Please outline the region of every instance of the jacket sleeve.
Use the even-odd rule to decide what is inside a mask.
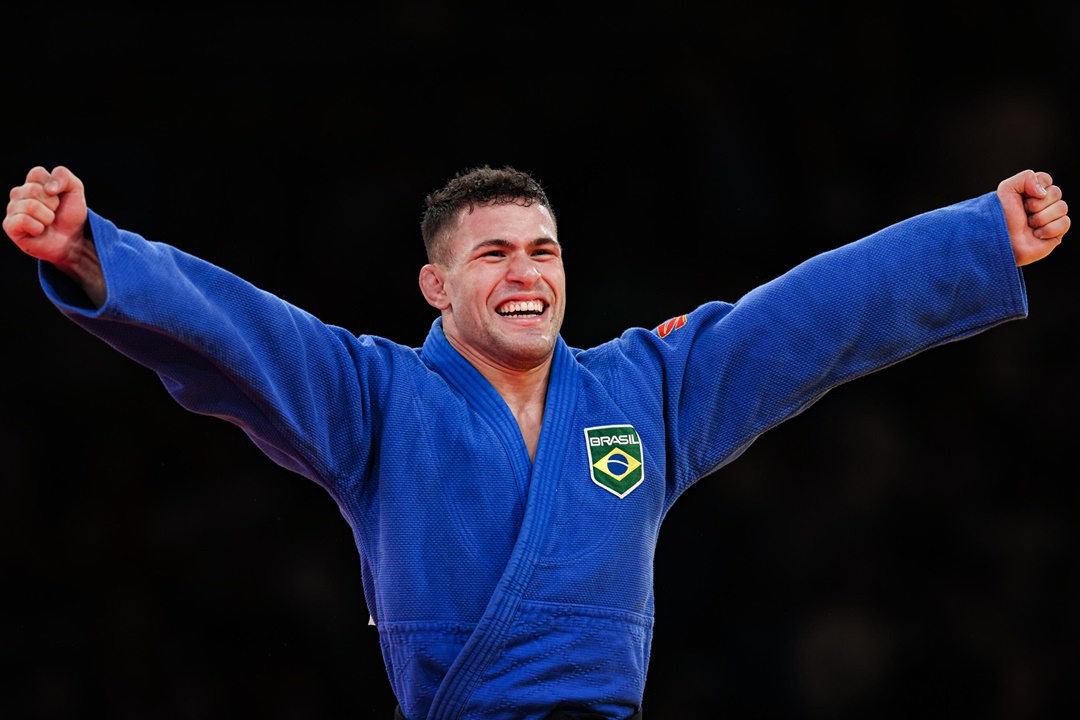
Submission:
[[[837,385],[889,366],[929,348],[976,334],[1003,322],[1027,316],[1027,300],[1022,274],[1015,264],[1001,206],[993,192],[983,196],[905,220],[852,243],[812,257],[781,276],[749,292],[735,303],[710,302],[687,314],[685,324],[663,325],[664,339],[655,330],[623,335],[624,353],[640,355],[631,364],[663,375],[666,433],[674,465],[675,493],[739,455],[758,435],[804,410]]]
[[[372,419],[388,371],[384,356],[395,350],[374,338],[357,337],[320,321],[302,310],[216,266],[167,245],[146,240],[90,212],[90,226],[106,280],[107,299],[101,308],[94,310],[79,289],[51,265],[39,263],[39,276],[46,294],[65,316],[140,364],[156,372],[171,395],[185,409],[236,423],[275,462],[323,485],[333,493],[336,477],[353,476],[366,464],[371,445]]]

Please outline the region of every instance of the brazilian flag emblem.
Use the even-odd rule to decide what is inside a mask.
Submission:
[[[591,477],[594,482],[619,497],[625,497],[644,480],[644,468],[641,439],[635,429],[630,425],[610,425],[588,428],[584,430]]]

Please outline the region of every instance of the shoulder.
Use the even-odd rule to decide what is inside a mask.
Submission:
[[[698,306],[685,313],[673,316],[653,327],[638,326],[629,328],[614,339],[588,349],[574,351],[579,363],[590,368],[625,364],[637,367],[652,365],[659,365],[678,360],[686,355],[703,336],[714,334],[718,324],[734,308],[729,302],[713,301]]]

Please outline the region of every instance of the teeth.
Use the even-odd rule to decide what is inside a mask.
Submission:
[[[533,301],[519,302],[509,302],[500,307],[498,311],[501,315],[524,314],[541,314],[544,310],[544,303],[538,300]]]

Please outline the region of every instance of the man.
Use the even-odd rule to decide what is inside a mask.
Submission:
[[[421,349],[333,327],[205,261],[123,230],[87,209],[82,182],[66,168],[34,168],[12,193],[3,228],[17,245],[39,261],[44,291],[67,317],[156,372],[181,406],[237,423],[274,461],[317,482],[329,492],[350,524],[361,556],[365,599],[378,633],[390,681],[404,718],[632,718],[640,714],[653,627],[653,557],[661,520],[688,486],[740,455],[760,434],[807,408],[831,388],[924,350],[1027,315],[1020,267],[1048,256],[1071,226],[1065,201],[1048,174],[1026,170],[1002,181],[994,192],[904,221],[807,261],[733,303],[709,302],[652,330],[635,328],[588,351],[568,347],[558,335],[566,307],[565,278],[554,210],[540,185],[524,172],[483,167],[459,175],[430,197],[422,229],[430,260],[420,271],[420,290],[439,315]]]

